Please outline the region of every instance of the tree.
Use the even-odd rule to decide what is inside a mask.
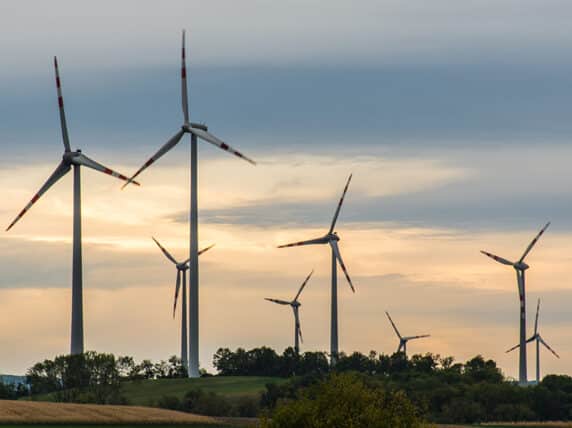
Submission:
[[[369,387],[359,375],[350,373],[331,373],[327,379],[301,392],[298,399],[279,404],[273,413],[271,419],[263,419],[262,426],[276,428],[296,427],[315,428],[350,428],[421,428],[423,424],[416,414],[415,408],[402,392],[388,393],[381,389]]]

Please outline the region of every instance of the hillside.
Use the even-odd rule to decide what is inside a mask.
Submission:
[[[287,381],[283,378],[250,376],[218,376],[193,379],[169,379],[147,380],[128,382],[124,383],[122,387],[122,395],[133,405],[151,406],[155,404],[157,400],[164,396],[174,396],[181,399],[188,391],[199,388],[206,392],[214,392],[231,399],[237,399],[246,396],[255,396],[264,391],[266,383],[282,383]]]
[[[0,400],[0,424],[182,424],[202,426],[211,425],[220,426],[218,421],[214,418],[161,409],[130,406],[93,405],[22,401]]]

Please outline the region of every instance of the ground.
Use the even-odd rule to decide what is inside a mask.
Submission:
[[[0,400],[0,425],[4,426],[8,424],[103,424],[161,424],[165,425],[176,424],[183,424],[205,426],[219,425],[219,421],[210,417],[178,412],[155,408],[149,408],[134,406],[110,406],[44,402]]]

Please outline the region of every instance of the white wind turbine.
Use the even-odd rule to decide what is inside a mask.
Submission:
[[[177,271],[176,285],[173,309],[173,319],[175,316],[176,309],[181,283],[181,276],[182,278],[182,307],[181,330],[181,361],[184,368],[188,373],[188,363],[187,320],[187,297],[186,272],[189,268],[189,258],[183,262],[179,262],[154,238],[152,238],[168,260],[175,264]],[[205,248],[198,252],[199,256],[213,247],[214,244]]]
[[[513,262],[485,251],[480,251],[485,255],[502,264],[511,266],[515,269],[517,277],[517,281],[520,303],[520,307],[519,358],[519,385],[525,385],[528,383],[527,376],[526,336],[526,305],[525,282],[525,271],[529,268],[528,264],[524,263],[524,259],[529,253],[550,224],[549,221],[541,230],[528,246],[522,256],[517,262]]]
[[[337,233],[334,231],[337,219],[339,215],[352,175],[350,174],[335,212],[329,231],[323,237],[279,246],[278,248],[290,247],[308,245],[329,244],[331,248],[332,271],[331,272],[331,320],[330,351],[331,363],[333,366],[336,362],[338,354],[338,321],[337,298],[337,262],[340,265],[353,292],[355,292],[355,290],[339,251],[338,242],[340,239]]]
[[[288,301],[277,299],[269,298],[265,298],[265,300],[282,305],[289,305],[293,310],[295,322],[294,339],[295,346],[294,347],[296,354],[299,354],[299,341],[303,341],[300,323],[299,316],[299,309],[301,305],[298,299],[307,283],[312,275],[314,271],[312,270],[300,287],[296,295],[292,301]]]
[[[209,133],[206,125],[190,122],[186,72],[185,45],[185,31],[183,31],[181,56],[182,60],[181,71],[181,87],[183,118],[184,120],[179,131],[158,150],[129,180],[132,180],[176,145],[182,138],[184,134],[190,134],[191,138],[190,169],[191,173],[190,188],[190,291],[189,295],[190,317],[189,339],[190,347],[189,377],[199,377],[199,275],[198,252],[198,178],[197,152],[198,138],[208,142],[223,150],[254,164],[255,162],[243,155],[215,136]]]
[[[540,303],[540,299],[538,299],[536,315],[535,319],[534,334],[525,342],[528,343],[535,341],[536,343],[536,380],[537,384],[540,383],[540,344],[544,345],[550,352],[558,358],[561,358],[543,339],[538,331],[538,324]],[[506,351],[508,353],[520,347],[520,344],[518,344]]]
[[[399,339],[399,344],[396,353],[403,352],[406,359],[407,355],[407,341],[423,338],[430,337],[430,335],[428,334],[412,336],[407,336],[403,337],[398,330],[391,317],[389,313],[386,310],[386,314],[395,332]]]
[[[73,251],[72,274],[72,309],[71,332],[71,344],[70,348],[71,354],[84,353],[83,310],[83,290],[81,212],[81,180],[80,167],[84,166],[127,181],[127,177],[118,173],[87,157],[79,149],[72,152],[69,140],[63,101],[57,58],[54,56],[54,63],[58,100],[60,120],[64,149],[62,160],[55,170],[40,189],[8,227],[6,231],[10,230],[38,200],[47,191],[73,168],[74,172],[73,197]]]

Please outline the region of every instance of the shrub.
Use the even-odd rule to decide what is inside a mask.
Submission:
[[[367,385],[359,375],[348,373],[337,374],[333,373],[325,380],[302,391],[297,399],[283,402],[276,407],[271,420],[266,418],[262,420],[262,427],[282,428],[291,427],[314,428],[417,428],[423,426],[413,405],[402,392],[387,393],[380,388],[373,388]]]

